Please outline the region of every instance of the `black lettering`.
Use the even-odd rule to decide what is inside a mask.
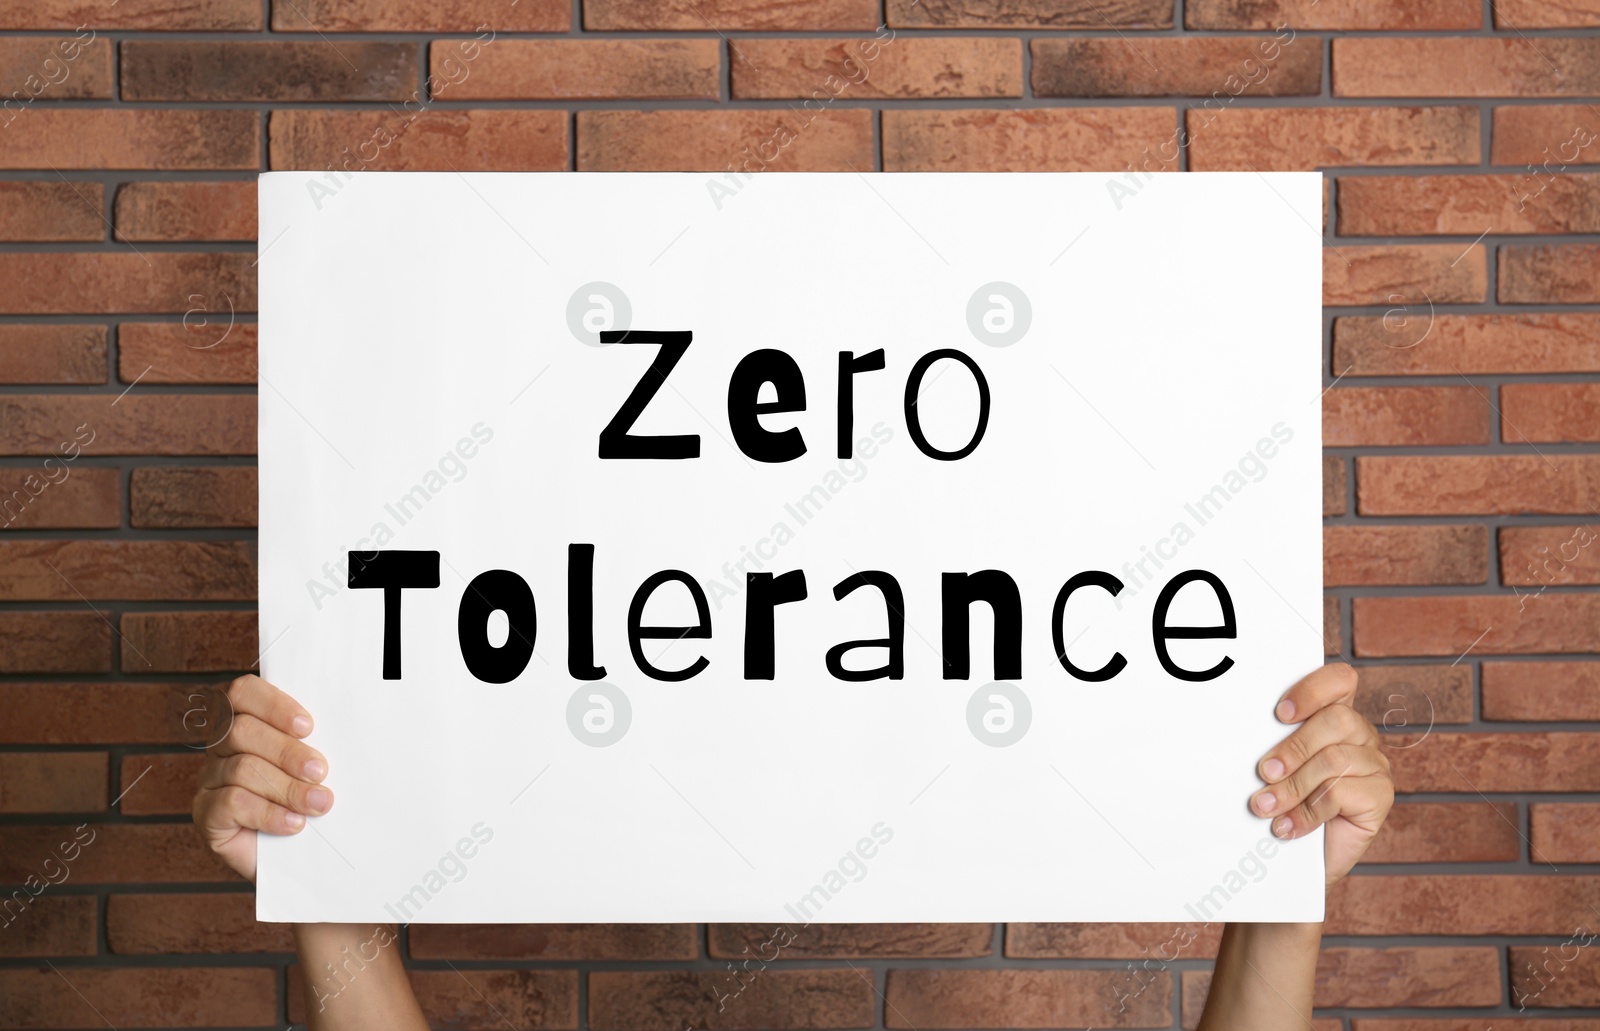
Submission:
[[[696,434],[676,435],[638,436],[628,433],[646,406],[665,382],[668,375],[685,353],[692,339],[692,331],[605,330],[598,335],[602,344],[657,344],[661,349],[645,373],[616,414],[599,435],[599,459],[645,459],[674,460],[696,458],[700,453],[700,438]]]
[[[382,667],[382,680],[401,680],[401,594],[405,588],[423,589],[438,588],[440,552],[435,551],[384,550],[366,554],[349,552],[348,586],[352,589],[382,589],[384,593],[384,625]]]
[[[775,609],[777,605],[804,600],[808,595],[804,571],[793,570],[777,576],[764,572],[747,574],[746,617],[744,656],[744,679],[749,680],[772,680],[775,676]]]
[[[848,459],[853,455],[853,377],[856,372],[883,370],[886,366],[885,350],[881,348],[856,358],[850,351],[839,351],[837,401],[837,458]]]
[[[478,574],[469,584],[462,596],[458,610],[458,640],[463,659],[474,678],[487,683],[507,683],[521,674],[533,654],[537,625],[535,603],[531,588],[521,576],[508,570],[494,569]],[[487,620],[494,611],[505,611],[509,628],[505,644],[496,648],[488,641]]]
[[[678,671],[661,670],[650,664],[643,652],[641,641],[648,639],[707,639],[711,637],[711,623],[708,602],[703,590],[697,582],[682,570],[664,570],[652,575],[637,590],[630,604],[628,616],[628,634],[631,653],[638,668],[652,679],[677,683],[691,678],[708,667],[709,661],[701,655],[690,666]],[[666,582],[679,582],[688,589],[695,604],[698,624],[692,627],[643,627],[641,621],[646,603],[653,592]]]
[[[856,573],[837,584],[833,590],[835,600],[840,600],[862,586],[878,587],[883,596],[888,618],[888,638],[844,642],[827,650],[825,661],[829,673],[837,679],[849,682],[862,682],[880,679],[900,680],[904,678],[904,602],[903,593],[896,579],[885,571],[871,570]],[[843,657],[850,650],[866,647],[885,647],[888,651],[888,661],[881,667],[859,670],[848,670],[843,663]]]
[[[570,676],[579,681],[595,681],[606,677],[606,669],[593,663],[593,567],[595,546],[591,544],[568,544],[568,667]]]
[[[775,349],[760,349],[747,354],[736,366],[730,378],[727,399],[728,418],[735,444],[751,459],[766,463],[782,463],[799,457],[807,451],[800,429],[793,427],[779,431],[766,430],[760,423],[761,414],[805,411],[806,394],[803,376],[799,366],[789,354]],[[773,384],[776,397],[772,402],[758,402],[760,388],[767,383]]]
[[[975,450],[985,433],[991,405],[991,395],[986,379],[977,364],[966,353],[953,349],[940,349],[925,354],[915,363],[907,380],[903,404],[907,427],[916,446],[926,455],[937,460],[952,461],[965,457]],[[965,446],[957,451],[945,452],[932,447],[923,434],[917,410],[918,397],[922,380],[929,368],[939,360],[948,358],[960,362],[971,372],[978,387],[980,402],[978,420],[973,435]]]
[[[1021,652],[1022,622],[1020,593],[1014,580],[1005,572],[991,569],[972,573],[942,573],[942,644],[944,667],[943,679],[967,679],[970,675],[970,606],[975,601],[987,602],[993,613],[993,680],[1020,680],[1022,675]]]
[[[1190,671],[1177,666],[1170,657],[1166,643],[1170,639],[1235,639],[1237,635],[1236,615],[1229,593],[1216,574],[1203,570],[1189,570],[1175,577],[1165,585],[1157,599],[1152,616],[1153,642],[1158,659],[1167,673],[1178,679],[1190,682],[1203,682],[1217,678],[1234,665],[1234,660],[1226,656],[1211,668],[1201,671]],[[1212,627],[1170,627],[1165,624],[1169,608],[1179,589],[1194,581],[1202,581],[1209,585],[1217,595],[1223,616],[1223,625]]]
[[[1083,586],[1101,587],[1114,597],[1124,588],[1123,581],[1111,574],[1097,570],[1079,572],[1065,583],[1055,599],[1052,615],[1052,631],[1054,648],[1059,661],[1065,670],[1077,679],[1088,682],[1103,682],[1116,676],[1128,664],[1125,657],[1118,651],[1100,670],[1086,671],[1079,668],[1067,657],[1063,631],[1064,610],[1071,594]]]

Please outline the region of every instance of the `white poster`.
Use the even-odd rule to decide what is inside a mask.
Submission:
[[[1288,730],[1271,716],[1280,692],[1320,664],[1320,176],[1300,173],[1106,174],[274,174],[260,179],[260,609],[263,674],[311,709],[337,803],[295,838],[261,841],[257,915],[264,920],[479,922],[1315,921],[1322,916],[1322,835],[1280,844],[1247,808],[1259,756]]]

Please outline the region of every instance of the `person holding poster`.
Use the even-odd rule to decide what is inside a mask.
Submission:
[[[1327,887],[1349,873],[1377,834],[1393,803],[1394,783],[1375,728],[1353,708],[1358,676],[1348,664],[1324,665],[1294,685],[1279,700],[1274,715],[1295,730],[1258,760],[1255,768],[1264,785],[1246,801],[1252,813],[1269,821],[1273,836],[1291,842],[1323,826]],[[333,804],[327,759],[303,741],[312,731],[312,717],[292,697],[257,676],[234,680],[227,693],[236,715],[226,736],[208,749],[193,807],[194,822],[207,845],[241,876],[255,880],[257,833],[292,835],[305,829],[307,817],[325,814]],[[305,986],[309,1026],[324,1031],[427,1027],[396,949],[396,928],[350,924],[295,924],[293,931]],[[1199,1031],[1272,1031],[1309,1022],[1322,924],[1284,923],[1228,923],[1223,935]]]

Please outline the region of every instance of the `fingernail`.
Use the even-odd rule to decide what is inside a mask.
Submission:
[[[307,792],[307,804],[310,809],[319,814],[326,812],[331,805],[332,798],[331,792],[323,788],[315,788]]]
[[[1294,703],[1286,697],[1278,703],[1274,713],[1281,722],[1290,722],[1294,717],[1296,710]]]
[[[1259,812],[1263,815],[1270,814],[1275,806],[1276,802],[1275,796],[1272,793],[1268,792],[1258,796],[1256,800],[1256,805]]]
[[[1274,822],[1272,828],[1274,834],[1281,838],[1288,838],[1292,832],[1293,826],[1292,820],[1288,817],[1282,817]]]
[[[1285,767],[1283,762],[1276,758],[1269,758],[1263,764],[1263,773],[1266,779],[1275,781],[1283,775],[1285,771]]]
[[[307,760],[303,767],[305,779],[315,782],[319,782],[326,776],[327,766],[321,759]]]
[[[303,737],[309,734],[312,729],[312,722],[308,716],[302,714],[294,717],[291,725],[293,734],[298,737]]]
[[[303,827],[305,823],[305,817],[301,814],[291,811],[286,814],[285,821],[290,828],[297,830]]]

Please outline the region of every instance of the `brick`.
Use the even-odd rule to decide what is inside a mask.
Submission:
[[[1500,1001],[1498,952],[1491,948],[1326,948],[1319,954],[1313,1000],[1317,1007],[1452,1006],[1490,1006]],[[1183,971],[1183,1028],[1194,1029],[1208,993],[1213,971]],[[1340,1028],[1339,1021],[1328,1021],[1330,1028]]]
[[[1472,1018],[1402,1019],[1353,1019],[1351,1025],[1353,1031],[1482,1031],[1484,1017]],[[1580,1019],[1510,1018],[1495,1015],[1492,1027],[1504,1031],[1600,1031],[1600,1018]]]
[[[1401,803],[1393,808],[1370,848],[1362,858],[1363,863],[1483,862],[1516,862],[1521,855],[1520,818],[1514,803],[1429,803]],[[1394,758],[1403,763],[1405,753],[1398,753]],[[1364,1001],[1358,1005],[1372,1005]]]
[[[103,673],[111,671],[111,626],[94,612],[0,612],[0,673],[11,674],[36,673],[44,674]]]
[[[1191,170],[1309,170],[1332,166],[1475,164],[1479,159],[1478,111],[1469,107],[1391,107],[1250,108],[1234,107],[1215,111],[1191,108],[1186,115]]]
[[[1463,249],[1454,244],[1362,245],[1341,244],[1323,251],[1323,305],[1389,305],[1425,297],[1437,304],[1456,303],[1481,303],[1487,300],[1487,248],[1479,243]]]
[[[1178,151],[1173,111],[1165,108],[1121,107],[1117,108],[1073,108],[949,110],[890,109],[882,112],[884,170],[894,171],[1120,171],[1136,165],[1143,167],[1150,151],[1165,147],[1175,157]]]
[[[1499,250],[1497,298],[1503,303],[1559,303],[1576,304],[1600,302],[1600,246],[1589,244],[1505,246]]]
[[[1421,734],[1384,736],[1383,744],[1393,757],[1396,792],[1508,792],[1595,791],[1600,785],[1600,735],[1571,732],[1536,733],[1530,732],[1447,732],[1435,730],[1424,739]]]
[[[201,31],[260,30],[263,26],[260,3],[255,0],[126,0],[110,5],[93,0],[0,0],[0,30],[78,30],[81,25],[98,30]]]
[[[96,38],[86,29],[69,36],[25,36],[0,39],[0,92],[7,100],[6,113],[16,112],[18,105],[29,104],[34,100],[107,99],[113,97],[112,45],[109,40]]]
[[[430,48],[430,73],[434,80],[448,84],[449,100],[628,98],[662,98],[719,99],[722,44],[716,39],[640,40],[612,39],[590,40],[553,40],[507,39],[482,48],[470,63],[461,55],[457,41],[435,41]]]
[[[108,759],[104,752],[53,752],[49,753],[0,753],[0,813],[71,813],[104,811],[107,803]]]
[[[224,181],[220,182],[136,182],[120,186],[115,197],[115,221],[117,238],[122,240],[174,242],[193,241],[255,241],[257,234],[257,189],[253,181]]]
[[[118,327],[118,376],[123,383],[230,383],[253,384],[257,382],[257,325],[236,321],[236,315],[224,307],[215,312],[197,310],[181,323],[124,323]]]
[[[1536,46],[1524,37],[1355,37],[1334,39],[1332,46],[1333,95],[1359,97],[1537,97],[1584,96],[1600,93],[1600,39],[1541,36]]]
[[[561,171],[568,167],[567,114],[548,110],[510,110],[342,111],[297,109],[273,112],[270,122],[270,165],[273,170],[293,169],[322,170],[335,167],[351,172],[369,170],[458,171]]]
[[[1600,584],[1600,547],[1594,546],[1600,538],[1600,525],[1505,527],[1499,530],[1501,574],[1502,582],[1509,585],[1541,587],[1553,585]]]
[[[67,967],[59,971],[41,967],[0,969],[0,1025],[17,1029],[97,1026],[101,1019],[115,1027],[208,1026],[267,1026],[277,1020],[277,971],[265,968],[140,968]]]
[[[9,574],[0,585],[0,601],[57,601],[77,604],[85,600],[253,600],[255,596],[256,560],[254,541],[189,541],[49,540],[0,541],[0,559]]]
[[[1472,673],[1467,665],[1363,665],[1358,667],[1358,689],[1354,707],[1377,727],[1392,731],[1424,729],[1439,724],[1471,723],[1473,712]]]
[[[231,712],[219,685],[160,683],[84,683],[0,683],[0,698],[7,707],[8,720],[0,724],[0,744],[95,745],[165,744],[201,747],[219,739],[218,727],[227,728]],[[137,805],[132,792],[123,800],[123,806]],[[142,783],[133,792],[143,792]]]
[[[420,87],[417,44],[362,41],[295,41],[131,40],[121,44],[121,87],[123,99],[137,101],[232,101],[261,102],[400,101],[416,98]]]
[[[1322,45],[1317,37],[1297,36],[1289,40],[1270,37],[1164,37],[1134,40],[1107,38],[1041,39],[1032,40],[1032,84],[1035,95],[1043,97],[1162,97],[1173,96],[1214,97],[1221,102],[1243,97],[1317,95],[1321,90]]]
[[[1357,458],[1358,508],[1362,515],[1557,514],[1593,512],[1600,506],[1600,455],[1516,455],[1484,456],[1363,456]]]
[[[107,943],[110,953],[122,955],[246,953],[289,953],[294,947],[289,925],[255,921],[255,897],[247,892],[193,894],[113,894],[108,900],[106,912]]]
[[[1005,957],[1021,959],[1153,959],[1159,962],[1171,962],[1181,959],[1214,959],[1217,953],[1223,928],[1220,924],[1196,925],[1081,923],[1014,923],[1006,926]]]
[[[125,816],[170,815],[189,815],[198,787],[198,777],[205,758],[204,751],[193,750],[186,753],[160,754],[141,753],[123,757],[120,766],[120,780],[124,794],[118,810]]]
[[[1355,652],[1362,657],[1437,656],[1456,658],[1471,648],[1475,654],[1525,654],[1543,652],[1600,652],[1600,595],[1548,594],[1530,603],[1511,595],[1474,596],[1357,598],[1354,605]]]
[[[1490,163],[1495,165],[1538,166],[1539,173],[1547,175],[1559,174],[1572,164],[1591,164],[1597,162],[1596,151],[1600,146],[1600,115],[1588,104],[1541,104],[1496,107],[1492,114],[1491,152]]]
[[[1502,439],[1510,443],[1585,442],[1600,441],[1600,383],[1563,383],[1559,384],[1507,384],[1501,388]]]
[[[885,1026],[891,1028],[940,1029],[968,1028],[1025,1029],[1088,1026],[1097,1027],[1146,1028],[1164,1026],[1169,1018],[1172,981],[1166,972],[1152,977],[1141,991],[1131,985],[1128,971],[1013,969],[991,970],[963,969],[898,969],[889,971],[887,979]]]
[[[1473,0],[1367,0],[1330,6],[1317,0],[1189,0],[1185,4],[1185,24],[1190,29],[1277,29],[1286,24],[1301,30],[1431,30],[1476,29],[1482,27],[1482,5]]]
[[[965,958],[991,955],[993,924],[918,923],[914,924],[808,924],[782,934],[775,924],[713,924],[708,927],[709,953],[712,958],[737,960],[742,958],[783,959]]]
[[[123,668],[148,673],[242,672],[251,669],[258,660],[259,648],[256,612],[144,612],[123,614],[120,627]]]
[[[257,477],[255,468],[238,466],[203,468],[163,467],[136,468],[130,480],[132,526],[139,528],[208,528],[255,527],[257,518]]]
[[[7,923],[3,925],[4,933],[0,933],[0,958],[27,958],[53,956],[94,956],[98,947],[98,901],[94,896],[76,895],[41,895],[29,903],[26,910],[6,910]]]
[[[1415,446],[1488,444],[1491,408],[1485,396],[1472,386],[1417,387],[1359,387],[1337,386],[1323,394],[1321,403],[1324,446]]]
[[[957,0],[887,0],[888,24],[897,28],[1042,29],[1161,29],[1174,27],[1172,5],[1156,0]]]
[[[115,468],[68,465],[58,457],[45,460],[49,465],[0,468],[0,529],[114,529],[122,526],[120,472]]]
[[[1323,632],[1326,655],[1342,655],[1342,629],[1338,599],[1333,597],[1324,597],[1323,602]]]
[[[717,1031],[745,1031],[749,1029],[840,1029],[873,1027],[877,999],[872,981],[849,969],[781,970],[765,969],[760,976],[743,981],[743,991],[728,971],[615,972],[596,971],[589,973],[588,1026],[599,1031],[651,1031],[664,1026],[689,1026]],[[737,990],[737,1005],[728,1005],[725,997]]]
[[[1186,970],[1181,972],[1182,997],[1180,1026],[1186,1031],[1197,1031],[1212,979],[1212,970]],[[1309,1031],[1342,1031],[1342,1020],[1312,1017],[1309,1021],[1302,1017],[1303,1026]]]
[[[1348,316],[1334,321],[1334,367],[1351,375],[1429,375],[1516,374],[1560,372],[1600,372],[1600,315],[1585,313],[1505,315],[1430,315],[1425,304],[1414,304],[1385,322],[1385,316]]]
[[[520,0],[515,5],[498,0],[272,0],[272,29],[281,32],[414,32],[476,33],[493,42],[496,37],[487,33],[542,32],[567,32],[571,27],[571,5],[563,0]]]
[[[104,326],[51,323],[47,324],[0,324],[0,383],[13,385],[103,383],[108,381],[107,352],[107,332]]]
[[[23,242],[99,241],[105,238],[106,224],[104,218],[103,191],[100,184],[91,182],[60,182],[13,181],[0,183],[0,242]]]
[[[1342,515],[1345,511],[1347,484],[1346,464],[1342,456],[1324,455],[1323,460],[1322,480],[1323,484],[1323,513],[1325,517]]]
[[[241,880],[204,845],[189,821],[178,823],[153,823],[91,824],[78,833],[73,825],[0,824],[0,883],[20,884],[33,874],[45,878],[39,867],[56,855],[56,862],[69,865],[73,883],[94,884],[220,882]],[[66,859],[75,843],[79,850],[69,864]],[[0,1001],[7,994],[0,989]]]
[[[249,254],[152,252],[148,254],[117,252],[35,253],[0,253],[0,277],[10,288],[0,296],[0,314],[41,314],[95,312],[169,313],[186,311],[191,305],[189,297],[232,297],[238,310],[253,311],[257,300],[253,259]]]
[[[801,5],[780,0],[585,0],[583,7],[583,28],[602,31],[683,30],[698,32],[723,30],[762,31],[869,31],[880,25],[877,0],[816,0]]]
[[[113,405],[108,395],[6,395],[0,402],[0,455],[51,455],[67,443],[95,456],[126,454],[161,455],[250,455],[256,451],[256,398],[252,395],[160,395],[131,392]]]
[[[1488,529],[1481,525],[1441,525],[1413,526],[1333,525],[1323,527],[1323,580],[1325,586],[1427,585],[1442,584],[1484,584],[1488,575]]]
[[[1555,177],[1537,177],[1523,173],[1499,174],[1429,175],[1411,177],[1377,176],[1339,178],[1338,232],[1345,235],[1462,235],[1472,238],[1491,230],[1497,233],[1579,233],[1600,231],[1600,174],[1565,173]]]
[[[1498,721],[1600,721],[1600,663],[1576,661],[1542,661],[1538,662],[1485,662],[1482,667],[1482,706],[1484,719]]]
[[[511,1026],[522,1031],[574,1031],[577,1027],[578,972],[574,970],[521,970],[413,971],[407,971],[411,988],[430,1026],[481,1029]],[[292,1023],[306,1023],[307,1014],[304,995],[304,980],[298,965],[289,969],[288,1015]],[[340,985],[329,976],[318,984],[328,986],[319,990],[331,995]]]
[[[1329,891],[1326,935],[1566,935],[1572,932],[1575,914],[1586,913],[1600,885],[1600,877],[1575,875],[1427,875],[1346,877]]]
[[[144,170],[257,169],[259,148],[258,114],[249,110],[34,108],[5,126],[6,148],[0,148],[0,169],[31,169],[70,168],[84,170],[119,169]]]
[[[1536,1010],[1552,1007],[1600,1006],[1600,962],[1588,946],[1595,941],[1592,919],[1586,914],[1583,919],[1576,921],[1573,932],[1562,942],[1541,946],[1514,946],[1508,949],[1508,968],[1510,975],[1512,1000],[1518,1007]]]
[[[946,37],[902,37],[887,43],[869,39],[740,39],[732,42],[732,93],[735,98],[807,99],[817,103],[864,98],[974,98],[1021,97],[1023,62],[1022,43],[1017,39]]]
[[[1550,803],[1530,805],[1530,853],[1536,860],[1554,863],[1600,863],[1600,805],[1593,803]]]
[[[794,110],[671,110],[653,111],[585,110],[577,113],[577,166],[580,171],[722,171],[733,166],[753,172],[769,167],[780,171],[871,170],[875,167],[871,110],[836,108],[817,113]],[[763,155],[776,152],[769,162]]]
[[[691,924],[524,924],[474,925],[417,924],[410,927],[410,955],[413,959],[567,961],[688,961],[700,958],[699,928]]]
[[[1496,27],[1508,29],[1526,28],[1600,27],[1600,4],[1593,0],[1497,0],[1495,7]],[[1552,1027],[1551,1031],[1566,1031]]]

